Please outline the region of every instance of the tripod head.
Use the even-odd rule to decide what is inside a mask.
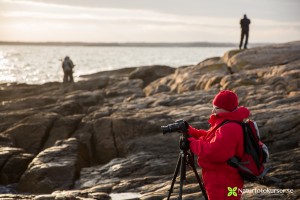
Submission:
[[[182,134],[179,141],[179,145],[180,149],[184,151],[188,151],[189,149],[189,143],[190,143],[188,139],[188,134],[186,133],[182,133]]]

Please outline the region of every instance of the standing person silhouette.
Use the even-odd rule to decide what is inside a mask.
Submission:
[[[239,49],[241,49],[243,42],[244,36],[246,36],[244,45],[244,49],[247,49],[248,40],[249,36],[249,26],[251,22],[250,19],[247,18],[246,14],[243,16],[245,17],[240,20],[241,30],[241,37],[240,42]]]
[[[66,56],[63,61],[62,64],[62,66],[64,74],[63,83],[72,82],[74,82],[73,77],[73,69],[75,65],[74,65],[72,61],[69,57],[70,56]]]

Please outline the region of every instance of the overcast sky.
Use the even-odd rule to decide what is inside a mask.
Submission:
[[[251,20],[249,42],[272,42],[279,43],[300,40],[300,0],[0,0],[0,41],[58,41],[63,42],[67,41],[90,42],[210,42],[239,42],[240,32],[239,21],[245,13]]]

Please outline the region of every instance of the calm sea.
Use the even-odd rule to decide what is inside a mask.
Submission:
[[[67,54],[72,59],[75,65],[74,72],[75,81],[80,79],[80,75],[95,73],[100,71],[104,71],[129,67],[135,67],[151,65],[167,65],[173,67],[177,67],[187,65],[196,64],[207,58],[219,56],[223,56],[224,53],[233,48],[227,47],[98,47],[76,46],[62,46],[10,45],[0,45],[0,83],[10,83],[15,82],[33,84],[41,84],[47,82],[62,81],[63,74],[61,67],[61,61]]]

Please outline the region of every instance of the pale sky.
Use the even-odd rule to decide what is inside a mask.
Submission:
[[[249,43],[258,43],[263,42],[279,43],[300,40],[300,0],[0,0],[0,41],[62,42],[222,42],[239,43],[240,29],[239,21],[245,13],[251,19]]]

